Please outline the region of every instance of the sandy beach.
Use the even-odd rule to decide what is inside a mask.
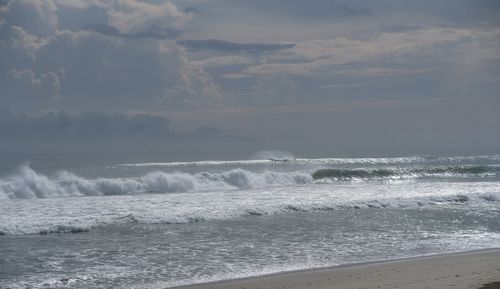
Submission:
[[[486,250],[456,254],[422,257],[408,259],[320,269],[286,273],[250,278],[180,287],[175,288],[190,289],[271,289],[285,288],[290,289],[363,288],[405,288],[409,289],[438,288],[447,288],[466,289],[481,288],[488,289],[500,288],[500,271],[500,250]]]

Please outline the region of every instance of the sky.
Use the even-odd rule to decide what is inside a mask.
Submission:
[[[412,1],[390,0],[253,0],[0,0],[0,152],[158,152],[167,151],[181,158],[243,158],[261,150],[284,150],[303,157],[404,155],[425,154],[477,154],[500,153],[500,0],[432,0]]]

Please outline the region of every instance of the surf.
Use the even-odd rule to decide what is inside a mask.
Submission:
[[[306,172],[275,172],[271,171],[258,173],[238,168],[218,173],[214,172],[203,172],[192,174],[180,172],[170,173],[159,171],[154,171],[141,176],[116,178],[97,178],[91,179],[82,177],[68,171],[60,171],[51,176],[40,173],[34,170],[27,165],[22,165],[16,173],[0,180],[0,199],[21,199],[40,198],[86,196],[121,195],[126,195],[152,193],[177,193],[201,191],[249,189],[273,186],[288,186],[308,184],[313,181],[312,176]]]
[[[469,177],[480,176],[484,177],[491,176],[496,176],[500,170],[499,166],[449,166],[445,167],[440,166],[436,167],[416,168],[394,168],[372,169],[343,169],[329,168],[319,169],[312,173],[312,177],[316,180],[327,179],[340,180],[363,179],[405,178],[443,177]]]

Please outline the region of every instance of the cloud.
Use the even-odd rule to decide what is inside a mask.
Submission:
[[[71,139],[85,140],[86,139],[108,139],[146,137],[164,137],[169,135],[169,120],[165,118],[146,114],[141,114],[129,115],[120,113],[114,114],[107,114],[92,112],[83,113],[78,115],[70,115],[62,111],[49,111],[39,116],[14,115],[10,114],[5,111],[0,111],[0,130],[2,137],[11,140],[46,139],[52,140]]]
[[[256,0],[252,1],[238,0],[220,0],[219,5],[231,6],[232,10],[256,11],[260,14],[268,14],[275,18],[280,17],[287,17],[297,19],[314,19],[343,20],[353,18],[357,20],[362,17],[371,17],[386,16],[390,14],[396,14],[426,16],[431,16],[426,19],[435,18],[445,19],[457,23],[464,23],[469,21],[478,22],[498,18],[500,5],[498,1],[492,0],[471,1],[469,0],[445,0],[437,1],[429,0],[413,1],[409,3],[397,0],[368,1],[362,0],[312,0],[308,1],[294,0],[288,0],[285,5],[282,0]]]
[[[192,6],[188,6],[181,10],[185,13],[191,14],[195,14],[202,13],[202,11],[198,8]]]
[[[255,9],[261,13],[272,14],[282,16],[306,18],[341,18],[352,17],[369,16],[373,15],[373,11],[368,7],[357,1],[322,0],[312,0],[308,1],[294,0],[289,0],[285,3],[278,0],[255,0],[250,2],[242,0],[236,1],[232,0],[238,5],[240,5],[247,9]]]
[[[13,26],[21,27],[30,33],[41,36],[48,36],[57,28],[58,24],[57,5],[51,0],[18,0],[14,1],[8,1],[7,3],[0,12],[3,18],[5,18],[6,22]]]
[[[7,27],[0,27],[0,35],[6,37],[2,40],[0,40],[0,48],[2,48],[3,52],[7,53],[11,52],[18,55],[21,53],[33,60],[36,59],[36,51],[48,43],[46,39],[35,36],[37,35],[32,34],[25,30],[21,27],[17,26],[10,26],[4,25]]]
[[[220,86],[216,84],[208,73],[206,73],[202,67],[197,67],[190,64],[185,58],[181,58],[181,62],[183,66],[181,73],[173,86],[167,89],[163,98],[162,99],[165,103],[171,104],[178,108],[183,109],[202,107],[210,107],[217,106],[221,104]]]
[[[276,74],[274,75],[266,76],[258,78],[255,84],[252,88],[251,94],[253,102],[257,105],[267,106],[272,105],[280,105],[291,104],[295,103],[297,99],[296,90],[296,85],[287,75],[283,74]]]
[[[24,69],[20,70],[14,69],[8,72],[7,80],[9,84],[8,88],[14,88],[15,91],[21,94],[29,94],[33,96],[32,98],[18,95],[14,95],[13,98],[17,98],[22,104],[26,101],[40,105],[44,103],[49,107],[62,99],[61,93],[61,82],[65,77],[65,72],[62,68],[55,71],[49,71],[38,74],[30,69]],[[4,101],[4,104],[9,102]]]
[[[468,153],[473,154],[489,152],[498,153],[499,134],[493,134],[500,120],[500,102],[498,97],[460,97],[450,96],[446,98],[420,98],[392,100],[383,100],[374,97],[368,101],[361,101],[330,104],[269,106],[249,108],[231,108],[186,115],[184,121],[194,123],[209,123],[217,127],[224,127],[226,132],[247,136],[245,140],[235,143],[233,148],[229,142],[220,149],[224,151],[258,148],[278,148],[290,151],[299,156],[324,157],[352,155],[361,156],[423,154],[453,154]],[[374,88],[370,87],[372,93]]]
[[[41,74],[41,79],[48,82],[50,86],[51,93],[54,99],[58,99],[61,98],[60,92],[61,90],[61,81],[65,78],[66,74],[64,69],[60,69],[55,72],[48,72]]]
[[[390,138],[394,131],[408,139],[400,147],[423,144],[424,137],[431,143],[437,136],[468,131],[459,141],[466,143],[477,127],[487,128],[476,136],[486,137],[498,122],[498,99],[490,106],[489,98],[498,98],[500,66],[500,41],[498,1],[442,0],[403,1],[395,0],[368,1],[360,0],[254,0],[7,0],[0,0],[0,105],[8,105],[14,114],[0,116],[4,135],[30,141],[34,146],[51,137],[60,141],[62,147],[72,139],[79,141],[105,139],[114,147],[113,139],[161,139],[157,142],[162,148],[166,139],[178,141],[180,152],[190,143],[197,152],[208,134],[224,143],[224,135],[216,128],[231,128],[234,133],[256,142],[248,144],[243,141],[234,144],[235,151],[244,147],[282,145],[315,152],[307,144],[323,143],[322,151],[327,151],[341,137],[345,151],[359,143],[369,146],[374,138],[387,153],[397,148]],[[171,124],[154,115],[168,115],[179,130],[185,132],[182,137],[169,130]],[[435,134],[426,134],[443,120],[446,124]],[[454,144],[451,135],[441,142],[439,148]],[[489,108],[477,113],[468,112],[486,103]],[[349,111],[349,106],[357,104],[365,108],[354,112]],[[426,108],[410,112],[419,100]],[[428,115],[437,100],[442,101],[441,106]],[[407,102],[403,108],[391,106],[396,101]],[[208,116],[204,119],[189,121],[203,114]],[[129,111],[143,111],[140,118]],[[377,128],[382,129],[381,136],[373,135]],[[418,123],[428,120],[429,124],[423,127]],[[294,139],[281,140],[287,136],[298,136]],[[458,108],[455,103],[459,97],[462,103]],[[410,114],[413,120],[404,122]],[[226,154],[227,146],[220,146]]]
[[[417,53],[424,53],[429,50],[435,53],[437,48],[444,45],[457,44],[475,37],[481,37],[489,33],[463,29],[439,28],[433,28],[403,33],[383,33],[374,39],[362,40],[356,40],[345,38],[314,40],[300,42],[293,48],[284,53],[270,57],[268,62],[249,67],[243,71],[247,73],[263,75],[264,74],[288,73],[302,75],[310,75],[328,73],[334,67],[340,69],[339,65],[353,63],[367,62],[375,59],[390,58],[394,59],[408,57]]]
[[[272,52],[292,48],[296,45],[292,43],[280,43],[276,44],[260,43],[238,43],[215,39],[208,39],[206,40],[186,40],[178,41],[178,45],[179,44],[186,47],[192,51],[205,50],[211,50],[225,52],[235,53],[239,52],[254,53],[258,54],[261,53]]]
[[[195,130],[196,133],[202,135],[211,135],[220,134],[222,131],[218,128],[210,126],[201,126]]]
[[[31,70],[29,69],[21,70],[17,71],[19,70],[13,69],[15,70],[10,71],[9,75],[16,79],[22,80],[26,80],[33,86],[37,86],[41,84],[41,79],[37,77],[35,73]]]
[[[88,9],[88,8],[93,6],[102,7],[108,7],[112,1],[106,0],[53,0],[58,6],[59,7],[69,7],[75,9]]]
[[[90,24],[83,27],[83,29],[103,34],[112,37],[118,37],[136,39],[146,38],[159,39],[172,39],[177,37],[183,33],[179,30],[169,28],[165,28],[151,27],[146,30],[138,32],[130,33],[123,33],[116,28],[115,27],[103,24]]]
[[[428,0],[402,4],[394,0],[386,0],[377,2],[336,0],[289,1],[265,0],[248,1],[156,0],[0,0],[0,52],[0,100],[14,111],[33,115],[48,109],[65,110],[73,114],[96,109],[103,112],[142,111],[153,113],[212,109],[224,107],[249,107],[263,109],[267,106],[304,105],[402,97],[427,97],[453,95],[494,95],[500,83],[495,78],[499,71],[499,29],[491,20],[498,5],[489,0],[465,3],[461,0],[454,7],[449,0],[438,3]],[[477,16],[484,12],[485,23]],[[468,17],[468,10],[476,16]]]
[[[349,88],[356,87],[373,86],[374,84],[375,83],[370,83],[362,82],[360,83],[342,83],[330,84],[320,85],[320,88],[330,89],[331,88],[335,89],[338,88]]]
[[[226,56],[217,56],[209,57],[203,60],[195,61],[191,61],[191,64],[195,66],[204,67],[206,68],[209,67],[234,66],[235,65],[250,65],[256,63],[255,59],[246,56],[232,55]]]
[[[181,159],[202,157],[207,158],[207,153],[215,151],[226,143],[235,141],[240,139],[219,128],[208,124],[195,126],[186,130],[176,130],[171,128],[171,120],[166,117],[142,112],[136,113],[115,113],[85,112],[77,114],[70,114],[63,111],[51,110],[39,115],[13,114],[8,109],[0,107],[0,151],[4,152],[29,153],[39,152],[46,153],[59,153],[63,152],[74,153],[117,153],[160,152]],[[207,147],[207,143],[213,143]]]
[[[352,6],[345,4],[341,4],[336,7],[337,14],[338,13],[343,16],[371,16],[374,14],[373,11],[368,8],[364,7],[358,7]]]
[[[63,11],[71,7],[70,13],[85,15],[98,11],[97,15],[103,18],[96,22],[105,24],[87,24],[85,29],[63,29],[65,21],[53,21],[54,29],[48,35],[32,30],[26,30],[30,25],[11,19],[25,10],[44,14],[46,10],[34,9],[42,5],[35,1],[22,0],[23,5],[9,3],[1,9],[6,21],[0,28],[0,80],[2,102],[8,104],[15,111],[33,113],[52,108],[74,111],[90,110],[97,105],[102,109],[118,111],[132,108],[152,111],[182,109],[220,103],[219,87],[201,67],[191,64],[184,50],[168,39],[175,38],[179,32],[175,29],[190,17],[167,1],[162,4],[154,4],[129,0],[79,2],[49,1],[54,7],[51,11]],[[24,26],[13,25],[11,21],[17,23]],[[166,97],[175,101],[165,101]],[[55,104],[54,99],[61,100]],[[44,96],[51,94],[50,99]]]
[[[114,0],[108,11],[108,24],[116,28],[122,33],[137,33],[154,29],[162,29],[174,27],[179,27],[191,19],[190,14],[179,10],[175,5],[168,1],[166,1],[161,4],[155,4],[134,0]]]
[[[404,32],[423,29],[423,27],[417,25],[413,25],[404,23],[403,24],[399,23],[395,24],[392,24],[384,25],[383,29],[387,32],[399,33]]]

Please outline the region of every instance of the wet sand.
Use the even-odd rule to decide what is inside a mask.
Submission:
[[[500,249],[453,254],[381,262],[293,272],[250,278],[178,287],[184,289],[331,289],[354,288],[358,289],[365,288],[398,288],[417,289],[430,288],[434,289],[439,288],[474,289],[483,288],[500,288],[494,283],[500,281]]]

